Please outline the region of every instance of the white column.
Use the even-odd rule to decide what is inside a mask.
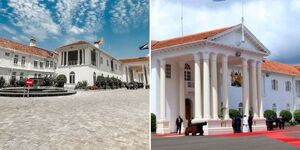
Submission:
[[[68,66],[68,50],[66,53],[66,66]]]
[[[248,65],[248,61],[247,59],[243,59],[242,61],[243,69],[243,84],[242,82],[243,90],[243,99],[244,115],[250,116],[249,115],[249,80]]]
[[[78,50],[78,55],[77,60],[78,58],[77,62],[77,65],[80,65],[80,50]]]
[[[218,95],[217,78],[217,54],[212,53],[214,54],[211,55],[211,75],[212,97],[212,116],[214,120],[220,119],[218,117]]]
[[[253,117],[256,118],[258,117],[257,110],[258,110],[257,107],[257,82],[256,75],[257,77],[256,70],[256,61],[251,61],[251,74],[250,79],[251,83],[250,81],[251,85],[251,96],[252,94],[251,99],[252,97],[251,102],[253,110]]]
[[[195,113],[195,117],[193,121],[194,122],[199,122],[202,118],[202,112],[201,108],[202,110],[201,95],[201,82],[200,65],[200,56],[197,52],[197,54],[194,54],[195,68],[195,81],[194,85],[195,101],[194,107]]]
[[[223,94],[222,92],[223,96],[223,103],[225,108],[224,111],[224,119],[228,120],[229,118],[229,110],[228,93],[228,58],[225,54],[222,58],[222,82]]]
[[[257,96],[258,104],[259,108],[258,113],[259,118],[264,118],[263,113],[264,113],[263,110],[262,92],[262,78],[261,67],[261,63],[259,60],[257,63]]]
[[[210,78],[209,61],[209,53],[203,53],[203,105],[204,119],[209,119],[211,118],[210,111]]]
[[[125,66],[126,72],[126,81],[129,82],[129,70],[127,65]]]
[[[179,72],[178,70],[179,74],[179,114],[182,118],[184,120],[186,119],[185,112],[185,100],[184,85],[184,64],[186,63],[180,62],[178,64],[179,70],[178,68]]]
[[[144,88],[146,88],[146,79],[145,68],[143,64],[142,66],[142,74],[143,78]]]
[[[165,107],[165,102],[166,104],[165,99],[165,67],[166,63],[165,60],[161,59],[160,62],[160,120],[164,120],[166,119],[165,116],[166,118]]]

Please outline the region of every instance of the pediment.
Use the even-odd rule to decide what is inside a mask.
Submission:
[[[270,51],[256,38],[244,25],[245,36],[244,37],[244,42],[242,42],[242,27],[243,26],[239,25],[238,26],[220,33],[214,36],[208,38],[208,40],[219,43],[232,46],[244,48],[251,51],[257,52],[257,51],[265,53],[266,55],[270,55]]]

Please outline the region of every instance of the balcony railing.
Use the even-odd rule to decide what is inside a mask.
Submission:
[[[68,61],[68,65],[77,65],[77,60],[71,60],[73,61]]]

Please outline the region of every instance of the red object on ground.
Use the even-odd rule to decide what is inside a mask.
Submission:
[[[33,84],[33,80],[31,79],[27,79],[26,82],[27,87],[28,86],[32,86]]]

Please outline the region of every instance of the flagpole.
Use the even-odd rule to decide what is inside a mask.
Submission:
[[[183,37],[183,0],[181,0],[181,34]]]
[[[241,19],[242,23],[242,43],[246,42],[245,41],[244,32],[244,4],[243,0],[241,0],[242,6],[242,21]]]

